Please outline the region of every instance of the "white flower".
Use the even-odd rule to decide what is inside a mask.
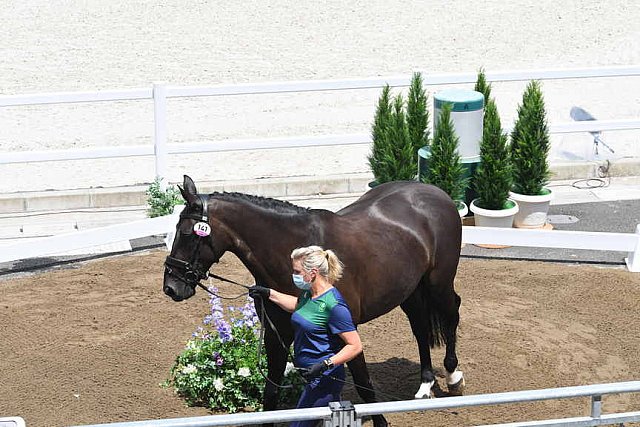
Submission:
[[[250,376],[251,374],[250,369],[246,367],[239,368],[237,375],[238,375],[245,378]]]
[[[224,389],[224,384],[222,379],[220,378],[216,378],[215,380],[214,378],[213,384],[214,388],[218,391],[220,391]]]
[[[193,365],[191,364],[189,364],[183,368],[182,371],[183,374],[189,374],[197,372],[197,368]]]
[[[287,362],[285,369],[285,373],[284,371],[285,376],[289,375],[289,373],[293,371],[295,367],[293,363],[289,362]]]

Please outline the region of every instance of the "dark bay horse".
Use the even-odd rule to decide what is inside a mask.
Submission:
[[[297,247],[316,245],[333,249],[345,264],[344,276],[336,285],[349,304],[355,325],[366,322],[400,306],[407,316],[418,344],[421,368],[421,384],[415,398],[429,397],[435,381],[429,348],[445,343],[446,347],[444,362],[450,394],[460,394],[464,383],[462,372],[456,370],[458,362],[455,350],[460,300],[453,287],[461,248],[461,223],[456,207],[448,195],[436,187],[416,182],[394,182],[380,185],[367,192],[354,203],[335,213],[327,210],[302,208],[287,202],[237,193],[218,193],[199,195],[191,178],[185,176],[181,192],[187,204],[177,225],[176,236],[166,264],[163,291],[177,302],[193,296],[197,284],[226,251],[234,253],[252,274],[257,284],[296,296],[299,291],[292,283],[290,252]],[[269,378],[277,383],[282,380],[288,354],[272,330],[266,326],[265,339]],[[367,403],[376,401],[363,354],[347,364],[361,397]],[[293,337],[290,315],[267,301],[265,308],[287,346],[291,344]],[[277,388],[267,382],[264,394],[264,410],[274,410],[277,404]],[[383,426],[387,423],[382,416],[376,416],[373,425]]]

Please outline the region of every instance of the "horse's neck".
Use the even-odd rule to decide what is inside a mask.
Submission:
[[[314,219],[312,215],[283,213],[272,211],[248,204],[243,204],[236,209],[241,209],[241,216],[238,210],[227,210],[223,213],[221,218],[230,231],[235,235],[234,244],[229,250],[237,256],[252,274],[257,282],[281,291],[290,293],[293,289],[290,278],[291,271],[289,254],[290,250],[301,245],[308,240],[309,229]]]

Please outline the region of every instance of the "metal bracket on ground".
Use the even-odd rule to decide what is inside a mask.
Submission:
[[[330,402],[329,407],[332,412],[331,419],[324,422],[324,427],[361,427],[361,422],[356,417],[355,409],[353,405],[350,401],[341,401],[339,402]]]

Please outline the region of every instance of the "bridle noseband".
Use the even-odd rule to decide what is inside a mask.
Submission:
[[[204,239],[210,235],[211,228],[208,222],[207,209],[207,201],[206,196],[199,195],[203,207],[201,215],[193,214],[180,214],[180,219],[188,218],[200,221],[194,225],[193,231],[198,237],[197,242],[192,253],[190,261],[186,261],[178,259],[169,255],[165,260],[165,272],[169,275],[177,279],[194,288],[199,285],[201,285],[200,281],[207,279],[210,275],[208,271],[202,271],[196,267],[199,256],[200,245]]]

